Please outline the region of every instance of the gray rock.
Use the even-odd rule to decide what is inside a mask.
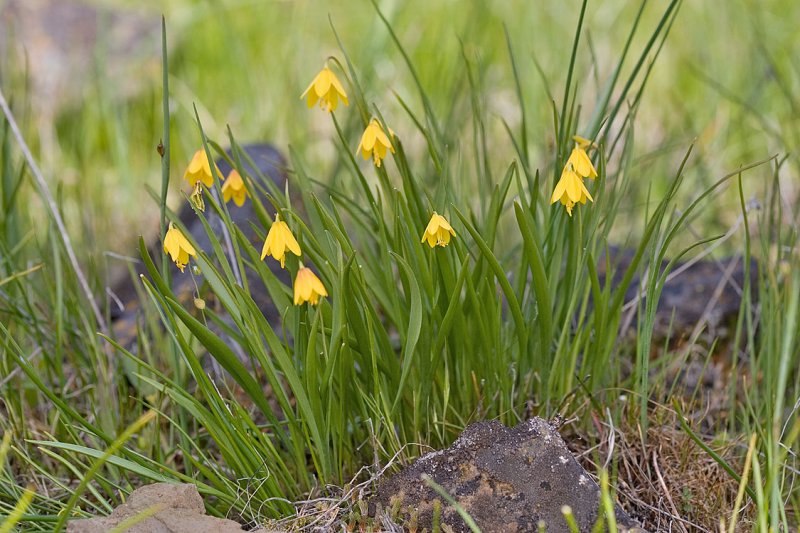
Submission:
[[[108,294],[113,295],[110,312],[114,339],[129,351],[136,352],[144,326],[144,315],[139,297],[142,290],[140,275],[149,276],[142,262],[138,262],[133,270],[133,277],[126,267],[107,289]],[[284,190],[286,183],[286,161],[278,149],[268,143],[240,145],[243,175],[252,178],[254,182],[265,188],[270,180],[279,190]],[[235,326],[210,288],[204,284],[202,275],[190,275],[188,267],[186,272],[182,272],[170,262],[173,295],[191,312],[196,312],[193,302],[196,290],[200,289],[199,296],[206,301],[208,312],[213,311],[231,327]],[[247,278],[250,294],[278,335],[282,337],[281,318],[283,309],[278,309],[256,270],[246,262],[243,277]],[[228,207],[231,220],[258,252],[263,244],[263,234],[260,238],[253,225],[259,226],[266,235],[267,228],[259,220],[252,199],[248,198],[242,207],[229,202]],[[199,217],[186,201],[179,213],[179,218],[194,239],[197,248],[211,254],[212,248],[211,240]],[[280,267],[279,263],[270,258],[265,262],[274,277],[290,288],[292,281],[288,271]],[[208,206],[205,213],[208,224],[224,243],[223,220]],[[249,363],[248,354],[220,328],[211,322],[211,330],[223,337],[245,363]],[[157,236],[148,247],[150,256],[159,265],[163,254],[162,243]],[[217,362],[210,358],[203,358],[206,369],[212,377],[219,378],[226,375]],[[222,157],[216,161],[223,179],[232,169],[229,163]],[[134,368],[132,372],[126,372],[130,381],[138,388],[143,386],[135,374],[139,371]],[[272,217],[275,212],[265,196],[259,195],[262,204],[270,210],[268,216]],[[237,264],[236,259],[230,259],[232,266]],[[232,159],[233,154],[230,148],[227,152]],[[216,195],[216,190],[205,193]],[[294,196],[293,201],[300,201]]]
[[[195,486],[191,484],[180,484],[158,483],[139,488],[132,492],[125,503],[115,509],[110,516],[70,521],[67,528],[68,533],[104,533],[125,522],[131,526],[124,530],[129,533],[230,533],[243,531],[241,525],[233,521],[206,515],[203,501]],[[263,529],[256,533],[268,533]]]
[[[742,257],[735,256],[719,259],[693,259],[689,261],[679,261],[674,264],[665,283],[656,309],[653,336],[654,340],[663,340],[668,337],[676,341],[688,337],[701,321],[707,326],[707,336],[711,339],[718,337],[726,338],[730,333],[729,326],[735,321],[742,303],[743,288],[748,274],[751,288],[751,298],[755,299],[758,294],[758,263],[752,257],[749,261],[749,269]],[[609,277],[611,286],[614,290],[622,281],[635,256],[635,249],[610,246],[606,257],[605,251],[596,262],[599,284],[602,289]],[[626,290],[624,302],[636,302],[642,289],[641,272],[636,272]],[[631,321],[622,321],[621,326],[626,334],[634,335],[637,330],[636,321],[639,317],[634,311]],[[659,267],[660,274],[668,267],[669,260],[664,258]],[[651,265],[652,276],[655,270]]]
[[[418,528],[431,530],[434,500],[442,502],[441,522],[456,531],[470,531],[455,509],[421,479],[426,474],[448,492],[469,514],[484,532],[536,531],[542,521],[548,532],[568,532],[569,528],[562,514],[562,506],[570,506],[580,531],[591,531],[598,516],[600,490],[597,484],[577,462],[554,427],[545,420],[534,418],[509,429],[496,421],[480,422],[469,426],[450,448],[425,455],[403,471],[381,483],[371,504],[371,512],[376,513],[379,505],[384,509],[396,508],[399,499],[401,517],[407,520],[415,513]],[[643,530],[617,506],[615,510],[617,523],[621,531]]]

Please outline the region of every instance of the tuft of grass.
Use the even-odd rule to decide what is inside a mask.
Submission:
[[[206,498],[209,513],[257,524],[294,514],[306,526],[308,502],[348,492],[332,487],[372,482],[386,463],[406,462],[430,448],[448,446],[471,421],[492,417],[512,425],[525,416],[576,413],[577,432],[599,447],[593,457],[611,530],[615,496],[657,524],[666,515],[715,529],[720,515],[735,517],[763,531],[789,526],[798,505],[794,463],[797,435],[800,273],[796,270],[798,202],[782,178],[797,171],[796,156],[787,156],[800,114],[794,109],[787,65],[777,64],[769,42],[746,57],[764,57],[775,72],[776,97],[793,117],[776,130],[761,100],[734,101],[724,110],[755,119],[768,130],[769,146],[741,119],[737,131],[724,131],[699,103],[673,97],[710,81],[680,77],[674,94],[658,66],[673,64],[699,9],[673,1],[618,11],[608,6],[536,7],[477,6],[471,16],[433,5],[427,24],[410,26],[416,2],[386,10],[377,3],[363,13],[304,21],[301,7],[280,6],[304,24],[331,27],[327,44],[296,36],[278,44],[274,31],[249,33],[269,7],[209,6],[179,13],[199,36],[167,53],[167,18],[162,21],[162,95],[154,88],[117,108],[70,110],[60,120],[95,132],[78,151],[80,135],[60,128],[61,166],[98,156],[82,170],[89,177],[108,166],[121,174],[147,174],[161,164],[161,181],[148,212],[160,214],[160,235],[171,220],[193,239],[177,217],[176,171],[200,145],[210,157],[222,156],[221,144],[233,146],[232,165],[245,177],[240,137],[267,136],[291,142],[288,188],[282,192],[247,181],[260,238],[264,238],[275,210],[287,222],[329,294],[318,306],[292,305],[292,288],[277,280],[219,199],[220,175],[197,218],[211,245],[191,260],[203,274],[200,289],[219,305],[190,311],[173,292],[167,256],[151,257],[143,237],[137,248],[148,273],[139,286],[145,316],[136,352],[126,349],[107,333],[110,302],[103,302],[106,263],[98,253],[118,235],[110,228],[95,249],[87,226],[99,225],[117,205],[91,212],[92,200],[114,196],[105,184],[47,186],[56,169],[37,170],[10,125],[24,109],[24,93],[10,102],[0,128],[0,429],[11,437],[7,466],[0,474],[0,509],[7,514],[28,504],[20,523],[31,530],[60,529],[71,515],[106,514],[137,486],[150,481],[193,481]],[[655,312],[664,283],[678,258],[710,248],[733,218],[742,217],[742,246],[731,238],[723,248],[759,257],[758,288],[745,276],[741,309],[728,349],[723,418],[706,425],[654,406],[676,388],[653,378],[679,351],[654,343]],[[591,186],[594,202],[577,206],[571,217],[549,198],[579,134],[594,141],[598,178]],[[330,54],[354,104],[327,116],[297,100],[305,79]],[[393,152],[379,168],[361,161],[354,148],[371,117],[394,131]],[[635,250],[616,287],[598,276],[598,258],[618,241]],[[456,233],[448,247],[431,249],[419,240],[433,210],[447,217]],[[710,481],[723,493],[712,510],[695,505],[692,492]],[[149,148],[103,154],[111,131]],[[266,291],[281,313],[281,325],[270,323],[254,296]],[[703,348],[705,369],[724,346],[694,339],[684,349]],[[631,311],[636,315],[637,340],[625,343],[619,326]],[[228,376],[218,381],[207,374],[203,358],[212,358]],[[251,50],[271,44],[275,54],[262,67]],[[625,301],[635,275],[644,275],[638,301]],[[762,209],[751,211],[744,190],[762,195]],[[601,447],[622,430],[621,454]],[[301,261],[289,256],[285,266],[294,279]],[[71,252],[69,236],[77,234],[81,265]],[[261,83],[266,77],[278,79],[265,99]],[[165,154],[158,161],[152,148],[160,135]],[[679,467],[665,471],[664,448]],[[725,135],[740,151],[718,149]],[[87,206],[89,221],[67,215]],[[305,58],[295,73],[284,58]],[[535,37],[526,32],[533,20],[543,20]],[[752,31],[761,36],[764,22],[755,18]],[[354,520],[369,528],[365,510]],[[757,435],[749,447],[741,446],[744,436]],[[537,38],[559,46],[537,47]]]

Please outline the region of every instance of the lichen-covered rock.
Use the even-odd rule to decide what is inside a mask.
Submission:
[[[539,418],[533,418],[510,429],[496,421],[480,422],[469,426],[450,448],[425,455],[403,471],[381,483],[370,508],[375,513],[379,505],[384,509],[397,509],[398,501],[402,518],[416,522],[420,530],[432,528],[434,501],[441,501],[441,523],[457,531],[470,531],[455,509],[447,504],[441,496],[422,479],[425,474],[442,487],[467,511],[483,532],[511,532],[536,531],[542,523],[548,532],[570,531],[562,513],[563,506],[570,506],[580,531],[591,531],[598,517],[600,491],[598,486],[574,458],[553,425]],[[617,506],[616,520],[620,531],[638,530],[638,525]]]
[[[109,516],[70,521],[67,529],[67,533],[104,533],[120,525],[124,522],[130,526],[124,530],[128,533],[234,533],[243,531],[241,525],[233,521],[206,515],[203,501],[195,486],[191,484],[156,483],[138,489],[131,493],[126,502],[114,510]]]

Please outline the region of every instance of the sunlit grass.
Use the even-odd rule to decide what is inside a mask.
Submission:
[[[197,266],[228,319],[209,309],[190,313],[172,292],[165,256],[150,257],[142,239],[138,247],[149,274],[140,287],[149,311],[138,354],[130,352],[106,335],[82,292],[62,234],[40,206],[7,123],[3,122],[0,210],[0,378],[6,415],[0,428],[13,436],[13,476],[2,476],[0,508],[8,512],[22,500],[27,482],[51,489],[32,499],[28,528],[48,529],[63,509],[92,514],[106,513],[140,481],[180,480],[196,482],[216,515],[233,511],[252,522],[291,514],[291,501],[349,482],[362,466],[446,446],[472,421],[492,417],[512,425],[525,416],[579,413],[576,428],[591,435],[591,416],[648,431],[652,402],[666,393],[651,371],[655,306],[669,270],[650,277],[639,306],[638,337],[628,346],[618,336],[626,288],[635,273],[705,248],[740,219],[742,229],[721,248],[760,258],[759,287],[744,286],[744,304],[734,331],[729,417],[719,437],[757,434],[747,473],[707,450],[738,479],[752,479],[753,517],[763,529],[791,522],[798,496],[789,469],[800,428],[796,414],[800,277],[797,268],[797,186],[781,178],[798,174],[792,151],[800,116],[792,107],[793,65],[769,62],[788,37],[781,32],[761,46],[710,39],[721,32],[698,7],[673,2],[639,8],[528,3],[511,12],[505,3],[431,7],[423,25],[417,22],[415,1],[394,9],[329,7],[330,15],[303,3],[188,8],[177,4],[166,23],[178,27],[167,71],[135,97],[120,103],[99,83],[96,105],[66,110],[57,123],[58,150],[46,171],[100,302],[109,270],[119,266],[102,252],[132,253],[136,234],[166,233],[170,210],[187,202],[176,185],[197,147],[213,156],[238,140],[270,140],[288,149],[290,198],[275,190],[250,195],[263,219],[254,222],[265,239],[275,211],[298,240],[303,256],[277,257],[295,279],[302,266],[313,266],[326,295],[317,288],[310,306],[273,276],[258,249],[232,224],[227,207],[208,196],[197,218],[221,217],[230,239],[205,226],[212,246],[186,260]],[[593,200],[570,213],[550,199],[575,144],[574,134],[595,142],[596,179],[585,181]],[[351,101],[331,114],[307,106],[301,95],[328,56]],[[607,246],[621,242],[636,250],[634,261],[619,287],[601,283],[595,267]],[[282,329],[268,322],[238,272],[250,267],[282,313]],[[761,93],[731,99],[752,89],[735,53],[773,69]],[[781,23],[770,10],[750,21],[746,2],[722,10],[725,17],[749,21],[754,36]],[[215,384],[202,363],[207,351],[233,380]],[[3,86],[21,117],[35,116],[22,94]],[[603,505],[610,509],[616,469],[602,475]],[[378,128],[391,143],[363,146],[369,128]],[[146,415],[156,417],[129,441],[124,431]],[[250,356],[256,371],[243,364],[229,344],[232,338]],[[69,169],[86,179],[62,185],[57,171]],[[155,149],[159,139],[167,139],[164,165]],[[241,153],[234,152],[233,163],[245,177]],[[433,217],[432,241],[420,242]],[[747,208],[753,195],[761,200],[760,211]],[[687,423],[685,430],[702,445],[705,441]],[[224,339],[208,324],[225,324]]]

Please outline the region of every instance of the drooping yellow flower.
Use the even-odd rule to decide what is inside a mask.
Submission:
[[[213,183],[213,176],[210,164],[206,154],[205,150],[201,148],[194,155],[191,161],[187,167],[183,177],[189,184],[193,186],[199,181],[203,183],[207,187],[212,187]],[[215,168],[218,174],[221,174],[218,168],[215,163]]]
[[[443,247],[448,245],[452,236],[456,236],[455,232],[446,219],[434,212],[422,236],[421,243],[427,242],[431,249],[438,245]]]
[[[587,200],[594,201],[588,190],[585,186],[581,177],[574,171],[569,163],[565,167],[551,197],[551,204],[560,201],[566,208],[570,217],[575,203],[585,204]]]
[[[237,206],[241,207],[244,203],[248,195],[248,193],[242,178],[235,168],[229,174],[223,184],[221,189],[223,196],[223,201],[228,202],[231,198]]]
[[[358,149],[361,153],[362,157],[366,160],[372,157],[376,167],[381,167],[381,161],[387,156],[387,149],[395,154],[395,150],[379,122],[373,118],[365,130],[358,145]]]
[[[342,85],[336,75],[326,65],[317,75],[306,90],[301,96],[301,99],[306,98],[308,107],[312,108],[318,101],[321,108],[329,113],[335,110],[340,99],[347,106],[349,103],[347,95]]]
[[[165,236],[163,246],[164,252],[169,254],[176,265],[182,272],[187,264],[190,256],[196,256],[196,250],[179,229],[171,223]]]
[[[320,296],[329,296],[320,279],[309,268],[301,267],[297,274],[294,285],[294,305],[300,305],[308,301],[312,305],[317,305]]]
[[[261,257],[262,261],[268,254],[281,263],[283,269],[285,265],[285,255],[287,249],[299,257],[301,254],[300,246],[286,223],[280,219],[277,213],[276,218],[269,231],[262,249]]]
[[[597,147],[591,141],[578,136],[574,136],[575,145],[563,169],[562,173],[551,198],[551,204],[560,201],[566,208],[567,212],[571,217],[573,208],[577,203],[586,204],[587,200],[594,201],[584,184],[583,179],[588,178],[595,179],[598,175],[586,151],[590,147]]]

